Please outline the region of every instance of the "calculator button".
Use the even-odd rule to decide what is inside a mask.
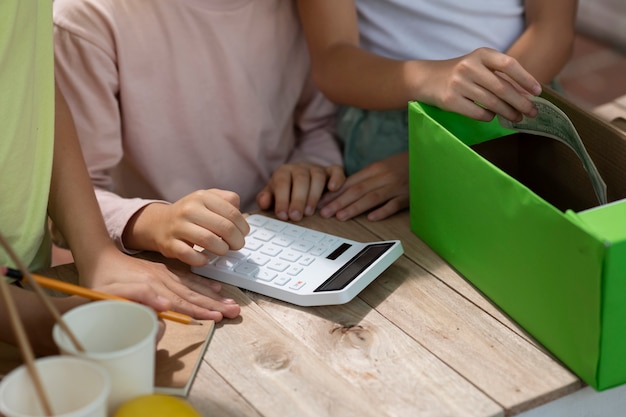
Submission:
[[[299,280],[293,283],[293,284],[288,287],[291,289],[298,290],[302,288],[305,284],[305,282],[301,280]]]
[[[268,222],[269,219],[264,217],[254,216],[249,216],[247,219],[248,224],[251,226],[255,226],[259,227],[264,225],[264,224]]]
[[[259,269],[258,267],[252,264],[248,263],[242,263],[234,269],[236,273],[250,277],[254,276],[258,273]]]
[[[332,236],[325,236],[320,243],[321,245],[330,246],[335,244],[340,240],[336,237]]]
[[[301,238],[304,240],[316,243],[322,240],[324,236],[322,233],[312,231],[308,231],[303,234]]]
[[[248,258],[247,262],[260,266],[264,265],[269,262],[271,258],[270,257],[259,254],[254,254]]]
[[[262,247],[263,245],[264,244],[260,241],[256,241],[251,239],[246,239],[245,245],[244,248],[249,250],[251,251],[255,251]]]
[[[242,260],[248,257],[248,252],[236,251],[229,251],[225,256],[224,254],[224,258],[228,258],[236,260]]]
[[[270,241],[275,235],[275,233],[273,233],[267,230],[259,230],[251,236],[253,237],[251,238],[259,240],[266,242]]]
[[[288,224],[282,232],[282,233],[291,237],[296,238],[300,237],[300,236],[307,230],[303,228],[295,225]]]
[[[316,256],[322,256],[328,249],[327,247],[321,246],[314,246],[309,252],[311,255]]]
[[[281,232],[285,227],[285,225],[281,223],[274,221],[269,221],[265,226],[266,229],[272,231],[277,232]]]
[[[256,278],[260,280],[269,282],[270,281],[274,278],[275,278],[277,274],[270,271],[263,270],[259,270],[256,274]]]
[[[298,241],[291,246],[292,249],[302,252],[308,252],[313,246],[313,244],[308,242],[302,241]]]
[[[303,269],[304,268],[296,265],[292,265],[286,272],[288,274],[292,276],[298,275]]]
[[[290,262],[294,262],[298,260],[302,255],[299,253],[291,251],[285,251],[279,255],[279,258]]]
[[[220,269],[226,270],[230,270],[234,268],[239,262],[240,261],[235,259],[224,257],[219,259],[218,259],[215,264],[216,267]]]
[[[286,276],[282,275],[275,279],[273,283],[279,286],[283,286],[291,280],[292,279]]]
[[[271,245],[264,245],[260,251],[262,253],[269,256],[273,257],[277,256],[281,251],[282,253],[282,249],[276,246],[269,244]]]
[[[243,248],[237,251],[236,251],[242,259],[244,259],[250,256],[253,252],[245,248]]]
[[[268,268],[276,271],[281,272],[285,271],[290,265],[290,263],[283,261],[278,260],[274,260],[267,265]]]
[[[213,263],[219,259],[221,258],[219,256],[207,251],[204,252],[208,255],[209,259],[207,262],[207,264],[209,264]]]
[[[288,247],[289,246],[292,244],[294,240],[285,236],[278,236],[271,242],[273,243],[280,246],[284,247]]]
[[[306,266],[308,266],[316,259],[314,258],[316,257],[307,255],[308,256],[304,256],[299,262],[299,264]]]

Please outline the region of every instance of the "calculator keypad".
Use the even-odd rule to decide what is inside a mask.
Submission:
[[[245,247],[238,251],[231,251],[225,255],[211,260],[210,264],[216,268],[225,271],[232,271],[247,278],[270,282],[274,285],[288,288],[296,291],[304,288],[307,283],[297,277],[307,268],[314,267],[316,259],[332,251],[339,240],[335,237],[314,231],[300,226],[274,220],[270,218],[252,216],[248,218],[251,229],[246,239]]]

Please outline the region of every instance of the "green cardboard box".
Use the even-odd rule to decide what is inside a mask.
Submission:
[[[495,119],[489,123],[479,122],[417,102],[409,103],[410,203],[411,230],[588,384],[600,391],[626,382],[626,200],[619,201],[626,197],[626,136],[614,127],[575,106],[553,91],[545,90],[542,96],[560,107],[572,121],[607,186],[609,204],[599,206],[588,175],[574,152],[558,140],[514,132],[501,127]]]

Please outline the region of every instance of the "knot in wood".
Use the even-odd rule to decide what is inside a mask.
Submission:
[[[262,368],[274,371],[288,368],[291,362],[291,353],[283,346],[279,344],[267,344],[258,349],[255,362]]]
[[[361,325],[345,325],[343,326],[339,326],[334,328],[330,333],[340,332],[343,339],[344,337],[353,345],[357,345],[361,346],[366,345],[371,345],[373,337],[370,331]]]

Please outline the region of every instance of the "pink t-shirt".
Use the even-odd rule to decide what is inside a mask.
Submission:
[[[54,0],[56,77],[72,111],[87,164],[110,233],[119,244],[125,226],[132,215],[151,200],[162,200],[172,202],[198,189],[219,188],[238,192],[244,211],[256,209],[255,196],[265,185],[276,168],[287,162],[306,161],[327,165],[341,163],[340,150],[333,136],[335,107],[316,90],[311,80],[308,54],[292,0]]]

